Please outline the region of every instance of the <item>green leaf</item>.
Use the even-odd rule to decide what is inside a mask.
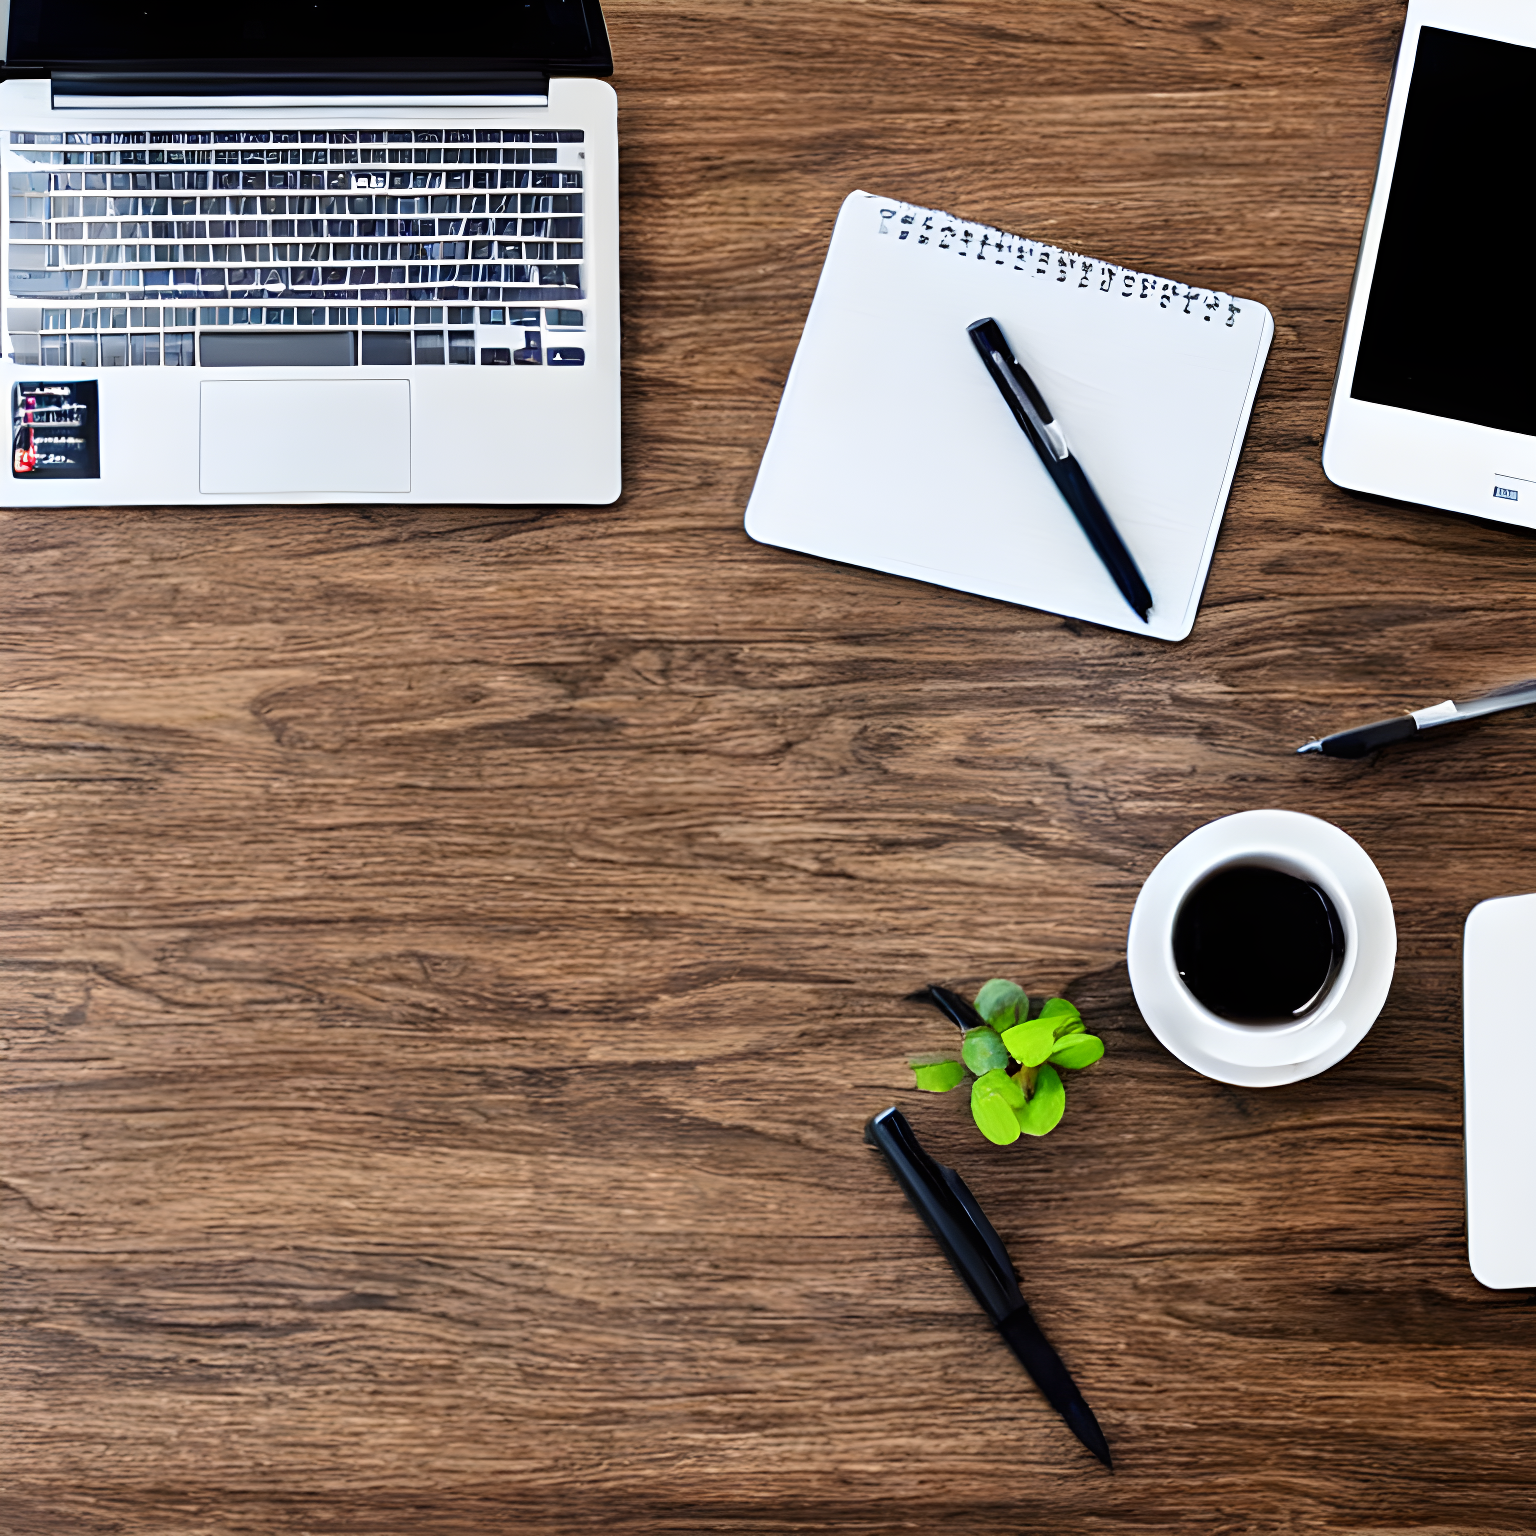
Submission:
[[[1039,1071],[1034,1092],[1028,1103],[1017,1116],[1021,1132],[1033,1136],[1044,1136],[1060,1122],[1065,1109],[1065,1094],[1061,1079],[1052,1066],[1042,1065]]]
[[[1029,1001],[1023,990],[1014,983],[1003,979],[991,979],[983,986],[975,998],[974,1007],[986,1021],[1000,1031],[1026,1019],[1028,1015]]]
[[[1018,1140],[1021,1134],[1018,1114],[999,1093],[987,1093],[978,1097],[973,1093],[971,1108],[974,1121],[984,1137],[994,1144],[1007,1145]]]
[[[1050,1063],[1056,1066],[1077,1070],[1090,1066],[1105,1054],[1103,1039],[1087,1033],[1075,1033],[1057,1042],[1057,1046],[1049,1058]]]
[[[1060,997],[1047,1000],[1041,1010],[1040,1019],[1049,1019],[1058,1037],[1082,1027],[1081,1015],[1076,1006],[1068,1000]]]
[[[973,1105],[978,1097],[996,1093],[1015,1109],[1023,1109],[1025,1102],[1024,1089],[1007,1073],[1000,1069],[994,1069],[977,1078],[972,1087]]]
[[[1048,1061],[1055,1066],[1081,1070],[1100,1060],[1106,1054],[1106,1045],[1102,1038],[1084,1031],[1079,1031],[1059,1038]]]
[[[962,1057],[966,1067],[979,1076],[992,1069],[1005,1068],[1009,1065],[1009,1057],[996,1031],[988,1027],[967,1030],[963,1040]]]
[[[1051,1020],[1043,1019],[1018,1024],[1002,1033],[1002,1041],[1012,1058],[1026,1066],[1036,1066],[1045,1061],[1054,1048],[1055,1038]]]
[[[961,1082],[965,1075],[961,1064],[952,1060],[926,1064],[912,1063],[918,1089],[931,1092],[945,1092],[951,1090]]]

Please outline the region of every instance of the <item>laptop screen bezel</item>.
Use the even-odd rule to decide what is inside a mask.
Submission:
[[[67,57],[12,55],[12,34],[18,13],[39,12],[52,0],[5,0],[3,23],[4,52],[0,56],[0,76],[34,77],[56,73],[82,73],[103,81],[114,76],[188,77],[189,85],[199,78],[262,81],[353,78],[363,82],[425,76],[440,81],[459,76],[481,79],[499,76],[607,76],[613,72],[612,55],[600,0],[575,0],[581,11],[590,45],[588,52],[574,55],[444,56],[307,58],[242,56],[238,57],[102,59],[85,52]]]

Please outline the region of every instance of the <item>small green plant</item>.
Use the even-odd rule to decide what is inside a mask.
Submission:
[[[1024,1135],[1045,1136],[1061,1121],[1065,1106],[1065,1092],[1059,1069],[1082,1070],[1101,1058],[1105,1050],[1102,1039],[1086,1032],[1077,1006],[1062,997],[1048,999],[1031,1019],[1029,997],[1013,982],[994,978],[980,988],[973,1005],[949,990],[932,984],[912,997],[937,1005],[962,1031],[961,1058],[923,1057],[910,1059],[919,1090],[949,1092],[971,1075],[971,1112],[978,1129],[993,1144],[1009,1145]]]

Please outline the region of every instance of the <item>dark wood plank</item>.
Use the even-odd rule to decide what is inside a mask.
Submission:
[[[1498,527],[1343,495],[1322,479],[1317,452],[1402,6],[1395,3],[776,2],[613,3],[624,174],[626,497],[614,509],[3,512],[0,1016],[4,1020],[0,1520],[10,1532],[366,1535],[516,1531],[1527,1531],[1536,1526],[1536,1310],[1529,1295],[1483,1292],[1465,1265],[1460,1146],[1459,927],[1477,899],[1536,886],[1536,780],[1527,721],[1506,719],[1354,766],[1294,758],[1309,734],[1533,670],[1532,540]],[[739,521],[841,196],[857,185],[930,203],[1270,304],[1278,332],[1195,635],[1173,648],[751,545]],[[1212,816],[1266,804],[1329,816],[1374,854],[1397,903],[1401,959],[1388,1009],[1361,1048],[1322,1079],[1267,1093],[1208,1084],[1165,1055],[1135,1014],[1122,957],[1137,888],[1165,849]],[[993,973],[1073,995],[1111,1043],[1051,1139],[1003,1153],[978,1145],[962,1104],[911,1093],[904,1055],[946,1041],[939,1019],[898,999],[926,978],[973,985]],[[1112,1479],[1082,1454],[1016,1370],[858,1137],[865,1116],[898,1101],[987,1203],[1116,1448]]]

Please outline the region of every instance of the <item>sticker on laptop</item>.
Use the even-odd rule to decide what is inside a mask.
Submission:
[[[16,383],[12,393],[13,442],[13,477],[35,479],[66,478],[100,478],[99,459],[97,381],[48,381]]]

